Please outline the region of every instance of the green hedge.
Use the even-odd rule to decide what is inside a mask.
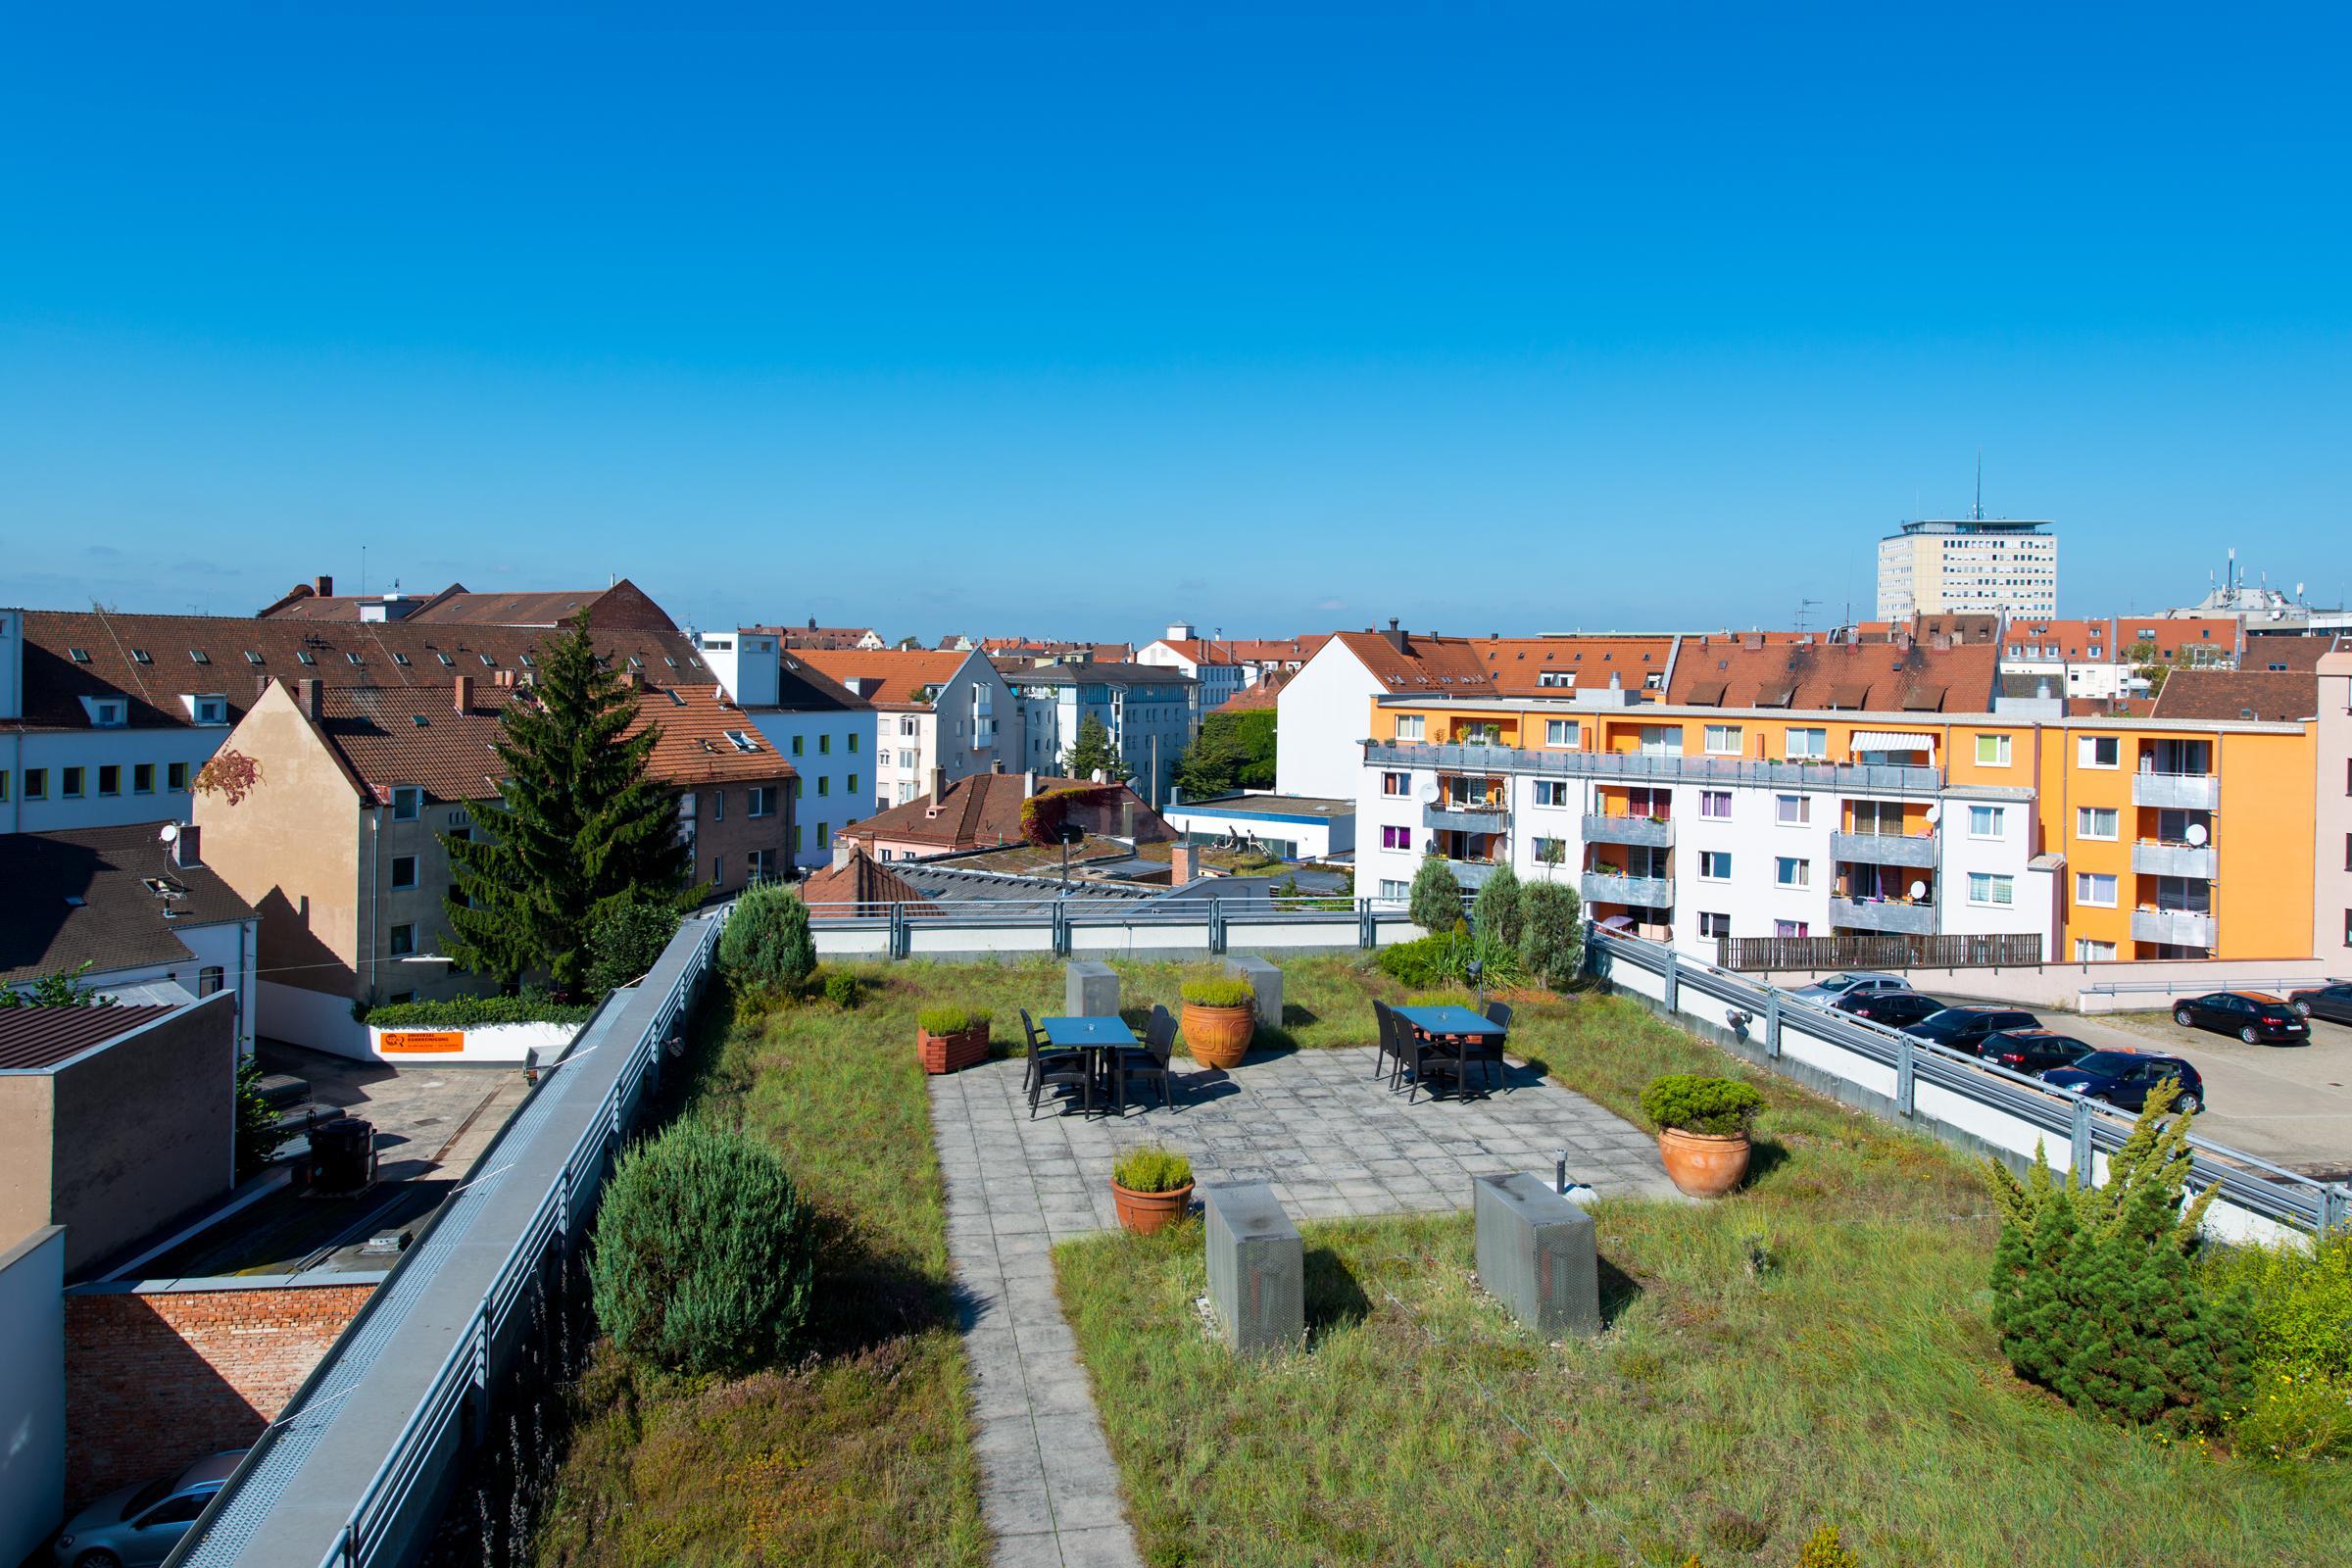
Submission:
[[[545,1023],[576,1024],[586,1022],[596,1011],[596,1004],[563,1004],[542,995],[527,994],[380,1004],[355,1013],[366,1024],[378,1029],[458,1029],[505,1024]]]

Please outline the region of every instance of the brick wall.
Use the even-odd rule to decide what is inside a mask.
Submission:
[[[248,1446],[285,1407],[287,1400],[359,1310],[374,1286],[370,1282],[242,1289],[70,1293],[65,1299],[69,1508],[123,1485],[141,1482],[211,1451]]]

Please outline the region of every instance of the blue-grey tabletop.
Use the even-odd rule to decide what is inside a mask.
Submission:
[[[1049,1016],[1037,1021],[1049,1044],[1063,1047],[1086,1047],[1130,1046],[1138,1043],[1133,1031],[1121,1018],[1111,1015],[1087,1015],[1083,1016]]]
[[[1437,1036],[1463,1036],[1481,1038],[1501,1038],[1507,1035],[1506,1028],[1466,1007],[1455,1004],[1397,1007],[1396,1013],[1424,1033]]]

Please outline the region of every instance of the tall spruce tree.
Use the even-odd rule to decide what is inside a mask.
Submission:
[[[1063,764],[1065,776],[1090,780],[1098,769],[1105,773],[1109,782],[1122,782],[1125,775],[1124,762],[1106,728],[1099,718],[1090,714],[1082,720],[1074,746],[1065,756]]]
[[[507,771],[498,799],[476,811],[479,837],[441,836],[452,861],[455,891],[445,904],[453,934],[449,949],[458,961],[514,989],[524,974],[543,971],[564,992],[583,984],[594,923],[611,907],[636,897],[683,902],[692,855],[680,835],[675,793],[647,770],[660,731],[652,725],[628,734],[639,713],[636,697],[598,659],[583,612],[541,654],[535,684],[518,692],[504,710],[497,752]]]

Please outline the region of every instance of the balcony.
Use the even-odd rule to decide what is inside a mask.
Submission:
[[[2135,806],[2209,810],[2218,808],[2218,776],[2210,774],[2168,773],[2142,770],[2132,775],[2132,802]]]
[[[1583,836],[1586,842],[1665,849],[1674,846],[1674,824],[1670,817],[1639,814],[1590,813],[1583,817]]]
[[[2211,914],[2185,910],[2137,909],[2132,915],[2131,934],[2134,942],[2211,950],[2216,944],[2216,920]]]
[[[1587,903],[1603,903],[1645,908],[1666,908],[1672,906],[1674,899],[1672,878],[1633,876],[1609,871],[1586,871],[1582,877],[1582,896]]]
[[[1502,861],[1466,860],[1447,858],[1446,863],[1460,887],[1467,892],[1482,887]]]
[[[1834,897],[1831,901],[1831,921],[1834,927],[1865,931],[1922,935],[1935,934],[1936,907],[1933,901],[1905,903],[1884,900],[1861,900]]]
[[[1936,846],[1933,834],[1852,833],[1835,830],[1832,836],[1832,858],[1840,861],[1913,868],[1927,868],[1935,865]]]
[[[1790,786],[1876,795],[1935,795],[1943,785],[1943,772],[1936,767],[1866,764],[1798,763],[1742,759],[1523,749],[1493,745],[1435,744],[1374,740],[1364,742],[1366,762],[1388,768],[1431,768],[1469,773],[1589,778],[1633,784],[1705,783]]]
[[[2202,847],[2141,839],[2133,844],[2131,860],[2132,872],[2139,874],[2211,880],[2218,875],[2218,856],[2211,844]]]
[[[1503,806],[1465,802],[1458,805],[1438,804],[1425,807],[1423,814],[1424,823],[1428,828],[1488,834],[1507,832],[1509,825],[1509,810]]]

